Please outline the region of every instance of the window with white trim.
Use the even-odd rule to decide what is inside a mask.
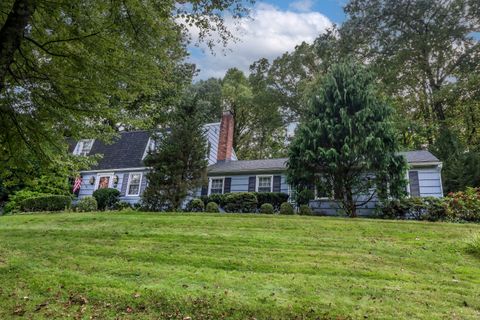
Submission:
[[[127,196],[138,196],[140,193],[140,186],[142,175],[141,173],[130,173],[129,175],[129,179],[127,187]]]
[[[272,192],[272,176],[258,176],[257,179],[257,192]]]
[[[86,156],[90,152],[94,142],[94,139],[83,139],[78,141],[74,151],[73,152],[74,155],[79,155]]]
[[[211,181],[210,190],[210,194],[223,194],[224,180],[224,178],[212,178]]]

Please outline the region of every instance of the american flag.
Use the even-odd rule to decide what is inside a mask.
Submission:
[[[76,193],[79,189],[80,191],[80,187],[82,182],[82,178],[79,176],[77,176],[74,183],[73,188],[73,193]]]

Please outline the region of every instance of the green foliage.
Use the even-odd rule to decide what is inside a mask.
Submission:
[[[120,191],[114,188],[101,188],[103,189],[98,189],[93,192],[93,196],[96,200],[98,204],[98,209],[100,210],[113,209],[116,204],[120,201]]]
[[[213,202],[217,204],[219,206],[223,207],[225,203],[225,198],[226,194],[212,194],[208,196],[201,196],[201,198],[205,205],[206,205],[211,202]]]
[[[446,206],[442,198],[427,197],[423,198],[419,197],[410,197],[408,198],[404,198],[400,200],[391,200],[382,205],[381,209],[380,217],[387,219],[412,219],[417,220],[440,221],[450,220],[452,217],[448,214]]]
[[[39,192],[27,190],[21,190],[16,192],[11,196],[10,196],[9,200],[7,203],[4,208],[4,212],[6,213],[10,213],[18,211],[22,210],[21,209],[20,203],[25,200],[31,198],[33,198],[41,196],[45,196],[48,194],[44,194]]]
[[[76,211],[81,212],[87,212],[96,211],[98,208],[97,200],[93,197],[91,196],[86,196],[88,197],[81,198],[77,203],[75,207],[76,207]]]
[[[474,235],[467,241],[467,252],[471,253],[471,254],[475,255],[480,258],[480,234],[478,233]]]
[[[273,205],[269,203],[264,203],[260,205],[260,209],[259,212],[263,214],[274,214],[275,211]]]
[[[480,222],[480,188],[468,188],[462,192],[450,193],[445,199],[448,215],[454,219],[459,220],[473,222]]]
[[[279,192],[258,192],[254,193],[257,198],[258,202],[259,207],[260,206],[265,203],[267,203],[272,204],[275,210],[279,210],[280,206],[282,203],[287,201],[289,197],[289,195],[285,193]]]
[[[234,135],[233,146],[238,157],[242,159],[256,159],[283,156],[284,152],[285,131],[283,127],[283,122],[278,106],[272,103],[273,96],[267,92],[266,84],[261,78],[252,76],[248,79],[243,72],[233,67],[227,71],[222,81],[222,98],[234,116]]]
[[[218,204],[214,202],[208,202],[205,209],[205,212],[212,213],[216,213],[220,212]]]
[[[311,190],[306,188],[299,191],[298,190],[295,194],[295,199],[297,204],[300,205],[308,205],[310,201],[314,199],[314,192]]]
[[[298,214],[301,215],[313,215],[313,214],[312,210],[308,204],[301,204],[299,207],[299,209]]]
[[[205,206],[204,202],[200,199],[193,199],[187,204],[186,209],[186,211],[191,212],[203,212],[205,208]]]
[[[210,47],[219,41],[224,44],[233,36],[224,22],[225,10],[235,19],[248,15],[247,3],[241,0],[201,1],[184,1],[180,4],[176,1],[131,0],[107,2],[101,0],[37,2],[33,1],[11,0],[0,3],[0,93],[0,172],[12,168],[19,171],[32,171],[36,161],[42,165],[65,161],[66,145],[65,135],[76,139],[88,137],[105,139],[113,133],[117,124],[127,128],[152,125],[173,103],[181,90],[192,79],[193,67],[183,61],[186,55],[187,29],[194,27],[198,32],[198,42],[205,41]]]
[[[355,194],[370,194],[372,189],[376,189],[379,198],[400,197],[405,193],[405,180],[406,160],[401,156],[396,154],[398,148],[391,120],[392,109],[378,96],[372,75],[361,66],[351,63],[345,63],[333,66],[311,97],[309,115],[297,130],[296,135],[290,146],[287,176],[289,182],[293,187],[300,189],[310,185],[324,184],[327,189],[334,190],[333,196],[350,216],[355,217],[357,208],[371,200],[357,201]]]
[[[201,80],[192,84],[185,93],[187,95],[196,96],[198,106],[200,110],[200,117],[207,123],[214,122],[218,122],[222,114],[223,109],[222,106],[222,83],[220,79],[210,78],[206,80]]]
[[[129,210],[133,208],[131,204],[129,202],[125,201],[118,201],[113,205],[113,209],[116,210],[120,211],[125,210]]]
[[[234,193],[230,193],[225,195],[225,200],[224,209],[226,212],[245,213],[254,213],[257,209],[258,201],[254,193],[244,192],[238,192]]]
[[[149,183],[142,196],[143,205],[150,210],[156,211],[169,210],[178,211],[187,196],[203,185],[206,178],[206,170],[208,162],[206,158],[208,149],[203,121],[200,116],[200,112],[195,98],[188,98],[177,105],[171,115],[170,128],[157,137],[157,147],[155,151],[149,154],[145,160],[145,165],[152,168],[147,174]]]
[[[279,213],[283,215],[295,215],[293,206],[289,203],[287,202],[285,202],[281,204]]]
[[[25,212],[48,211],[60,211],[65,210],[70,208],[72,200],[70,196],[56,195],[43,195],[41,196],[32,197],[21,201],[19,204],[20,210]]]

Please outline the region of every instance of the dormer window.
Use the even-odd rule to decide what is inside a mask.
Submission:
[[[87,156],[91,150],[92,147],[94,142],[94,139],[83,139],[79,141],[78,142],[73,153],[74,155],[78,155]]]
[[[149,152],[151,152],[155,151],[156,145],[155,140],[151,138],[149,138],[148,142],[143,155],[142,159],[145,159]]]

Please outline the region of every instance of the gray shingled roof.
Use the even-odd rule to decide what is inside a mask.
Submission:
[[[412,151],[402,152],[398,153],[401,154],[405,156],[407,160],[408,163],[414,163],[435,162],[440,162],[438,158],[436,158],[433,154],[428,151],[424,150],[420,150],[416,151]]]
[[[250,172],[267,172],[282,171],[286,169],[286,164],[287,158],[279,158],[277,159],[253,160],[225,161],[217,163],[208,167],[209,174],[245,173]],[[408,163],[413,164],[432,162],[440,162],[434,155],[427,151],[414,151],[402,152],[398,153],[405,156]]]
[[[116,138],[112,144],[106,144],[96,139],[89,154],[89,155],[102,154],[103,158],[99,160],[97,165],[92,167],[91,170],[117,169],[128,168],[135,168],[144,166],[142,158],[144,154],[150,135],[148,131],[133,131],[131,132],[121,132],[119,138]]]

